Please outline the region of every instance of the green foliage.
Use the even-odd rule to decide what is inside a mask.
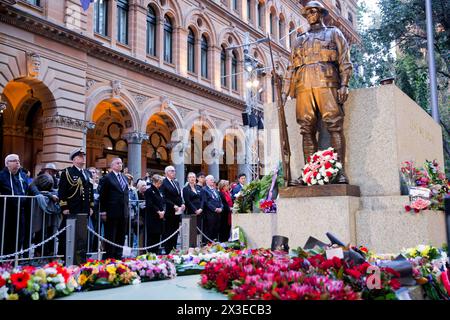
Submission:
[[[350,88],[359,88],[370,87],[377,84],[382,79],[388,77],[395,77],[397,86],[429,113],[431,113],[427,57],[427,44],[425,0],[378,0],[379,12],[369,12],[362,1],[359,5],[358,12],[358,22],[361,44],[355,45],[351,48],[352,61],[356,70],[350,82]],[[437,74],[440,116],[443,128],[445,155],[445,165],[448,177],[450,177],[450,132],[449,84],[450,74],[450,0],[432,0],[434,31],[435,40],[434,45]],[[363,26],[362,19],[363,15],[369,15],[371,19],[370,27]]]

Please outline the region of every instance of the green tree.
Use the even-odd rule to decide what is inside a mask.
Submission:
[[[392,76],[396,77],[396,84],[426,111],[431,113],[427,57],[427,44],[425,0],[378,0],[379,12],[370,13],[372,21],[369,27],[363,26],[361,17],[368,13],[364,3],[360,3],[358,14],[358,22],[361,39],[361,44],[352,47],[352,58],[356,68],[354,76],[350,83],[353,88],[367,87],[376,84],[380,79]],[[432,0],[435,39],[434,43],[439,96],[439,109],[443,130],[447,175],[450,176],[450,149],[449,145],[450,137],[450,111],[448,99],[450,73],[449,69],[450,61],[450,0]]]

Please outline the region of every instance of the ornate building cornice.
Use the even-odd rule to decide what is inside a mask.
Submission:
[[[43,119],[43,128],[64,128],[73,129],[81,131],[85,131],[88,129],[93,129],[95,125],[94,123],[87,121],[73,118],[56,114],[57,115],[50,116]]]
[[[0,22],[2,22],[28,31],[81,50],[85,52],[90,56],[95,57],[102,60],[142,74],[156,80],[164,82],[169,82],[174,86],[181,89],[241,110],[245,109],[245,101],[234,97],[193,81],[171,72],[150,64],[126,54],[104,46],[103,43],[57,24],[8,5],[2,5],[0,12]],[[0,0],[2,4],[4,0]]]

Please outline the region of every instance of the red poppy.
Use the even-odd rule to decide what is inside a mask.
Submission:
[[[401,286],[400,282],[396,279],[391,279],[389,283],[389,284],[394,290],[398,290]]]
[[[27,287],[27,283],[30,278],[30,274],[25,272],[19,272],[21,273],[16,273],[11,275],[11,279],[12,283],[16,288],[17,290],[21,290]]]

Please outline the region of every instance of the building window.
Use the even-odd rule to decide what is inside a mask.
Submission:
[[[107,15],[108,2],[106,0],[102,1],[96,1],[94,4],[94,32],[104,36],[107,36],[107,25],[108,13]]]
[[[276,96],[275,89],[275,85],[274,78],[272,75],[271,79],[271,83],[272,97],[272,102],[275,102],[275,94]]]
[[[339,1],[337,0],[336,1],[336,6],[339,12],[341,13],[342,11],[341,5]]]
[[[232,54],[231,68],[232,82],[232,90],[238,91],[238,64],[237,55],[235,51],[233,51]]]
[[[251,0],[247,0],[247,17],[248,21],[251,21]]]
[[[221,56],[221,85],[225,87],[227,87],[227,79],[226,60],[226,51],[224,47],[222,47]]]
[[[150,6],[148,6],[147,17],[147,54],[154,56],[156,56],[156,15],[154,9]]]
[[[282,45],[284,45],[285,42],[284,41],[285,32],[284,29],[284,20],[281,15],[278,22],[279,34],[279,40]]]
[[[195,37],[194,33],[190,27],[187,41],[188,66],[187,64],[187,67],[189,72],[195,72]]]
[[[290,24],[289,33],[289,45],[291,49],[294,44],[294,40],[296,36],[296,32],[294,32],[295,26],[292,24]]]
[[[201,41],[201,76],[205,78],[208,78],[208,42],[205,36],[202,36]]]
[[[40,6],[40,0],[26,0],[26,2],[35,6],[41,7]]]
[[[258,8],[257,6],[258,12],[258,27],[262,29],[263,28],[264,14],[264,7],[263,3],[259,2],[258,3]]]
[[[238,0],[232,0],[233,4],[234,5],[232,5],[234,10],[237,11],[238,11]]]
[[[125,44],[128,44],[128,1],[126,0],[117,0],[117,38],[118,42]]]
[[[169,62],[167,63],[172,63],[172,52],[173,42],[172,44],[173,38],[173,30],[172,23],[169,17],[165,15],[164,20],[164,61]]]
[[[274,16],[272,12],[270,12],[270,17],[269,15],[270,23],[270,35],[273,36],[274,34]]]
[[[353,16],[349,11],[348,16],[349,23],[350,22],[353,26]]]

